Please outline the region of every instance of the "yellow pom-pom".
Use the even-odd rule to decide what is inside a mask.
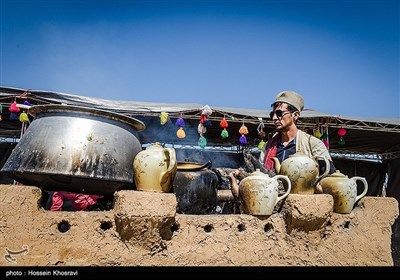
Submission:
[[[19,120],[22,122],[27,122],[29,120],[28,115],[24,112],[22,112],[19,117]]]
[[[314,136],[318,138],[321,138],[322,134],[319,129],[318,129],[314,131]]]
[[[167,123],[168,119],[168,113],[166,112],[162,112],[160,115],[160,121],[161,125],[163,125]]]

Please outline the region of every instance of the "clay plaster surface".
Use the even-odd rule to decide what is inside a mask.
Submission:
[[[258,217],[244,214],[234,215],[184,215],[176,213],[176,199],[174,194],[133,191],[120,191],[115,193],[113,210],[107,211],[67,212],[53,212],[45,210],[40,206],[41,190],[36,187],[26,186],[0,185],[0,266],[394,266],[391,254],[391,227],[399,213],[397,200],[393,198],[365,197],[360,200],[350,214],[334,214],[332,196],[323,194],[305,195],[290,194],[275,213],[268,217]]]

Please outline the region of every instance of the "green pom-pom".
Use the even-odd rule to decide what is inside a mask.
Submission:
[[[199,140],[198,141],[198,145],[202,148],[203,148],[207,145],[207,141],[205,137],[204,136],[200,136]]]
[[[261,140],[258,145],[258,149],[261,150],[262,150],[265,144],[265,141],[263,140]]]

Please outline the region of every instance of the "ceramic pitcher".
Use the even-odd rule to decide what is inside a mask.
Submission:
[[[177,171],[177,164],[175,150],[172,148],[165,148],[160,145],[161,144],[157,142],[138,153],[134,159],[134,163],[133,164],[136,189],[141,191],[164,192],[169,192],[172,186],[173,181]]]
[[[356,202],[366,195],[368,188],[368,184],[365,178],[361,177],[355,176],[351,178],[343,174],[338,170],[334,173],[322,179],[319,183],[322,189],[323,193],[332,195],[334,200],[334,212],[338,213],[347,214],[351,212]],[[357,196],[357,181],[362,182],[363,186],[363,191]]]
[[[328,159],[324,157],[317,157],[311,158],[302,152],[299,151],[292,155],[291,155],[280,164],[278,159],[274,157],[272,160],[274,160],[276,173],[288,176],[292,184],[291,193],[298,194],[313,194],[315,189],[315,183],[321,178],[327,175],[330,167],[330,163]],[[326,169],[323,174],[319,174],[319,167],[317,159],[323,159],[326,165]]]
[[[289,195],[291,188],[291,183],[288,177],[284,175],[276,175],[270,178],[267,174],[263,173],[258,169],[255,171],[245,178],[240,181],[239,185],[238,185],[235,177],[230,173],[230,179],[232,187],[232,192],[234,196],[240,198],[241,204],[241,211],[246,214],[265,216],[271,215],[276,204]],[[287,184],[287,189],[285,193],[280,195],[278,190],[279,180],[284,180]]]

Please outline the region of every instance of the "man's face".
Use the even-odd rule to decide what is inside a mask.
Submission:
[[[273,111],[274,113],[271,119],[273,120],[276,130],[284,132],[284,131],[288,131],[293,124],[294,124],[294,120],[293,115],[289,110],[287,104],[283,103],[282,104],[275,107]]]

